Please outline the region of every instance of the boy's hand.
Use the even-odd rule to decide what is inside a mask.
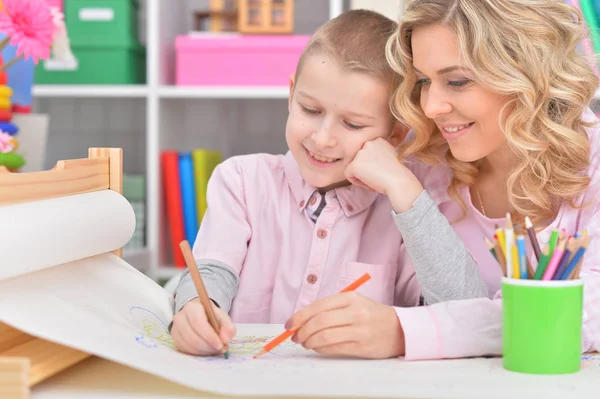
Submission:
[[[196,298],[185,305],[174,317],[171,332],[175,346],[179,351],[194,355],[204,356],[224,353],[224,345],[229,344],[230,340],[235,336],[236,330],[229,316],[219,308],[213,304],[215,314],[221,325],[220,333],[218,336],[209,323],[205,312],[198,298]]]
[[[308,349],[312,349],[321,354],[353,356],[357,357],[377,359],[396,357],[404,354],[405,350],[404,334],[395,310],[391,307],[374,301],[355,292],[347,292],[320,299],[295,314],[286,324],[286,328],[299,328],[292,340]]]
[[[350,164],[346,167],[345,176],[351,183],[362,186],[387,196],[397,213],[402,213],[412,208],[414,202],[423,190],[422,185],[413,173],[399,161],[395,148],[386,140],[381,137],[371,141],[366,142]]]

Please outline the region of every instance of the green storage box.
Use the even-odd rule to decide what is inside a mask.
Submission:
[[[36,68],[35,79],[35,84],[97,84],[102,85],[135,84],[143,84],[146,80],[146,65],[145,48],[140,46],[73,46],[72,49],[75,57],[78,61],[78,66],[74,69],[57,68],[53,62],[41,61]]]
[[[138,33],[138,6],[137,1],[131,0],[68,0],[65,4],[65,20],[72,46],[122,46],[139,44]]]

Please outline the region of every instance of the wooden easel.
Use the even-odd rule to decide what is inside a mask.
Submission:
[[[0,167],[0,206],[26,202],[30,202],[103,190],[111,190],[122,193],[122,148],[90,148],[87,158],[59,161],[52,170],[28,173],[10,173],[5,167]],[[62,371],[87,358],[92,355],[31,336],[0,322],[0,399],[26,399],[30,397],[30,387]],[[122,248],[114,251],[117,256],[122,256]]]

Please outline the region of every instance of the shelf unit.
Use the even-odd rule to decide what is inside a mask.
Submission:
[[[193,30],[191,9],[208,4],[208,0],[186,0],[186,7],[173,7],[170,1],[159,0],[140,0],[140,41],[147,46],[147,83],[143,85],[40,85],[34,87],[34,112],[49,113],[50,127],[45,167],[50,168],[60,159],[69,159],[90,147],[99,146],[124,148],[124,172],[145,174],[147,183],[146,222],[146,249],[124,251],[124,259],[156,281],[165,280],[183,271],[173,267],[169,248],[166,221],[162,212],[163,204],[159,158],[160,152],[167,149],[188,150],[198,147],[217,148],[225,158],[240,154],[259,152],[284,153],[286,149],[284,134],[289,87],[179,87],[174,85],[175,54],[174,49],[175,37]],[[295,2],[296,34],[309,34],[328,19],[341,13],[347,7],[346,0],[300,0]]]
[[[46,168],[51,168],[59,159],[69,159],[86,152],[88,147],[121,147],[124,151],[124,172],[145,174],[147,183],[146,249],[125,251],[124,256],[128,262],[156,281],[167,279],[183,271],[173,267],[167,236],[168,228],[162,211],[161,180],[159,160],[160,152],[167,149],[188,150],[198,147],[216,148],[222,152],[225,158],[240,154],[259,152],[281,153],[286,151],[284,133],[289,87],[179,87],[174,85],[175,54],[174,47],[175,37],[192,30],[192,7],[200,7],[209,0],[187,0],[187,7],[173,7],[171,2],[162,0],[140,0],[140,41],[147,46],[147,83],[143,85],[96,86],[92,85],[47,85],[34,87],[34,112],[48,113],[50,117]],[[319,25],[348,8],[349,0],[296,0],[296,33],[309,34]],[[600,100],[600,89],[595,96]],[[403,0],[397,0],[399,8]]]

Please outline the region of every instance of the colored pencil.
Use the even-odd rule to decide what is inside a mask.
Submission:
[[[581,242],[581,246],[577,250],[575,254],[571,260],[570,260],[569,264],[561,276],[561,280],[573,279],[575,276],[576,268],[581,266],[581,262],[583,261],[583,257],[587,248],[589,244],[589,237],[585,236],[587,237],[582,237]]]
[[[568,265],[570,260],[576,251],[579,246],[579,239],[577,238],[571,237],[568,239],[568,243],[563,256],[559,265],[552,278],[554,280],[560,280],[560,278],[566,269]]]
[[[528,273],[527,262],[528,264],[525,242],[525,238],[522,234],[518,234],[516,240],[518,251],[520,271],[521,279],[528,279]]]
[[[544,272],[542,279],[546,281],[552,279],[556,271],[558,266],[561,261],[564,254],[567,241],[563,236],[558,242],[547,268]]]
[[[507,213],[506,220],[506,224],[507,226],[504,232],[505,234],[505,252],[507,268],[507,273],[509,278],[520,279],[520,275],[518,261],[518,253],[515,242],[514,235],[513,225],[511,220],[510,213]]]
[[[296,333],[299,329],[289,329],[284,332],[266,344],[259,353],[254,356],[255,359],[269,352],[273,349],[278,345]],[[346,287],[340,291],[340,293],[347,292],[355,290],[365,283],[371,278],[369,274],[366,273]]]
[[[208,321],[218,336],[221,328],[219,321],[214,312],[211,301],[207,293],[202,279],[195,262],[191,248],[187,240],[180,241],[180,247],[182,252],[188,269],[199,297],[200,302],[204,308]],[[227,344],[224,348],[224,356],[227,360],[229,356],[228,348]]]
[[[495,251],[494,244],[486,237],[484,237],[488,249],[492,255],[497,261],[498,259]]]
[[[538,265],[535,272],[534,279],[537,280],[541,280],[550,259],[548,246],[547,246],[542,250],[542,254],[538,263]]]
[[[494,247],[497,260],[501,267],[502,271],[504,277],[507,277],[507,274],[506,261],[503,253],[498,239],[497,234],[495,234],[494,237]]]
[[[558,241],[559,233],[557,229],[553,229],[551,235],[548,246],[549,246],[548,256],[552,257]]]
[[[536,235],[534,228],[533,230],[533,225],[529,217],[526,217],[525,220],[526,229],[533,249],[537,260],[539,261],[541,254],[541,250]]]

